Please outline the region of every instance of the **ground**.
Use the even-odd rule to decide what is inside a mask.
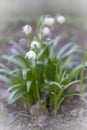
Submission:
[[[65,101],[65,102],[61,107],[56,118],[53,118],[50,114],[46,113],[46,115],[41,114],[38,104],[34,106],[32,106],[32,109],[36,110],[38,114],[34,116],[34,119],[31,118],[19,103],[16,103],[12,105],[9,105],[7,102],[8,94],[6,90],[7,90],[8,85],[7,85],[2,82],[0,82],[0,130],[12,130],[10,129],[17,130],[32,130],[37,129],[37,130],[41,129],[46,130],[73,130],[73,128],[76,130],[86,130],[87,128],[87,108],[86,99],[84,103],[84,101],[79,99],[79,97],[75,97]],[[56,25],[52,36],[54,37],[57,35],[62,35],[64,39],[61,43],[61,45],[65,44],[70,41],[78,43],[86,49],[87,49],[87,27],[86,23],[79,22],[72,22],[74,23],[69,23],[62,25]],[[2,31],[0,35],[1,35],[0,46],[0,55],[4,54],[9,54],[13,46],[8,45],[9,40],[13,40],[14,39],[17,43],[21,37],[25,37],[22,31],[21,27],[27,23],[20,21],[15,23],[10,23],[7,27],[7,28]],[[37,24],[33,22],[31,25],[32,25],[35,30],[36,25]],[[79,90],[79,86],[77,86],[78,92]],[[34,30],[32,36],[35,34]],[[32,37],[31,38],[32,41]]]

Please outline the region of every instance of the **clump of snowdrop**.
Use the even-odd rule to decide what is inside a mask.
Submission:
[[[30,25],[26,25],[22,28],[23,30],[23,31],[26,35],[31,34],[32,30],[32,27]]]
[[[50,111],[52,115],[56,116],[59,109],[61,105],[65,98],[74,95],[74,93],[69,93],[69,88],[73,87],[80,83],[83,85],[81,81],[85,79],[85,75],[83,75],[84,77],[80,76],[79,76],[82,71],[83,74],[83,69],[84,71],[86,66],[87,67],[86,61],[84,61],[84,66],[82,62],[80,64],[79,58],[81,58],[77,56],[83,56],[83,58],[86,58],[86,52],[82,53],[84,50],[80,48],[77,44],[73,44],[69,42],[68,44],[64,44],[63,46],[59,46],[58,53],[56,50],[58,47],[59,43],[61,44],[62,37],[58,36],[54,38],[51,34],[55,31],[54,25],[55,21],[61,24],[65,23],[65,17],[63,16],[59,16],[57,15],[56,19],[53,18],[49,16],[44,17],[41,17],[37,25],[36,31],[36,35],[33,37],[33,41],[31,42],[32,37],[31,39],[30,35],[32,31],[32,27],[30,25],[26,25],[23,27],[23,31],[26,35],[26,39],[22,38],[22,40],[21,38],[18,45],[15,41],[11,43],[15,48],[13,46],[13,55],[5,55],[1,58],[11,63],[15,67],[10,68],[10,66],[4,67],[5,65],[1,62],[0,69],[0,81],[3,81],[9,84],[8,92],[10,92],[9,103],[15,103],[18,99],[30,113],[32,117],[31,109],[32,105],[39,105],[40,110],[42,110],[43,114],[48,113],[48,109],[52,110]],[[79,95],[82,95],[83,91],[81,87],[81,91]],[[50,104],[48,108],[46,104]],[[75,96],[76,94],[78,95],[79,94],[75,92]],[[73,63],[78,63],[73,65],[72,67]],[[28,49],[29,51],[26,50]],[[76,57],[74,56],[77,55]],[[78,62],[75,61],[77,60]]]
[[[27,52],[25,58],[31,59],[35,60],[36,58],[36,53],[32,50],[31,50]]]
[[[42,30],[42,35],[43,37],[51,34],[51,32],[50,28],[46,27],[45,26]]]
[[[52,17],[45,17],[44,20],[43,24],[49,26],[53,26],[55,23],[55,19]]]
[[[57,23],[63,24],[65,21],[66,20],[64,16],[60,15],[59,17],[58,15],[56,19]]]
[[[37,41],[32,41],[31,44],[31,49],[39,49],[40,47],[40,43]]]

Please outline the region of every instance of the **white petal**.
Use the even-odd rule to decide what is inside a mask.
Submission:
[[[36,53],[34,51],[30,50],[31,51],[27,52],[25,58],[32,59],[34,60],[36,57]]]
[[[40,48],[40,43],[37,41],[32,41],[31,45],[31,49]]]
[[[32,31],[32,27],[29,25],[25,25],[23,28],[23,32],[27,35],[31,33]]]
[[[52,34],[51,33],[50,29],[48,27],[44,27],[42,31],[42,35],[45,36]]]

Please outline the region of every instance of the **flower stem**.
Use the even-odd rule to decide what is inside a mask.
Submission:
[[[30,48],[30,35],[27,35],[27,39],[28,43],[27,41],[27,47]]]
[[[36,91],[36,95],[38,96],[36,96],[40,106],[41,106],[40,101],[39,88],[37,78],[37,59],[35,59],[35,81]]]

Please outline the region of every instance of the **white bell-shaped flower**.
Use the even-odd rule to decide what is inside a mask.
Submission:
[[[31,59],[35,60],[36,58],[36,54],[33,50],[29,50],[31,51],[27,52],[25,58]]]
[[[43,24],[49,26],[50,26],[54,25],[55,21],[56,20],[52,17],[46,17],[44,20]]]
[[[25,25],[23,28],[23,32],[27,35],[31,33],[32,31],[32,27],[29,25]]]
[[[31,44],[31,49],[36,49],[40,48],[40,43],[37,41],[32,41]]]
[[[50,28],[46,27],[45,26],[42,30],[42,35],[43,37],[51,34],[51,32]]]
[[[60,15],[62,16],[58,16],[56,19],[57,22],[61,24],[63,24],[65,21],[66,20],[64,16]]]

